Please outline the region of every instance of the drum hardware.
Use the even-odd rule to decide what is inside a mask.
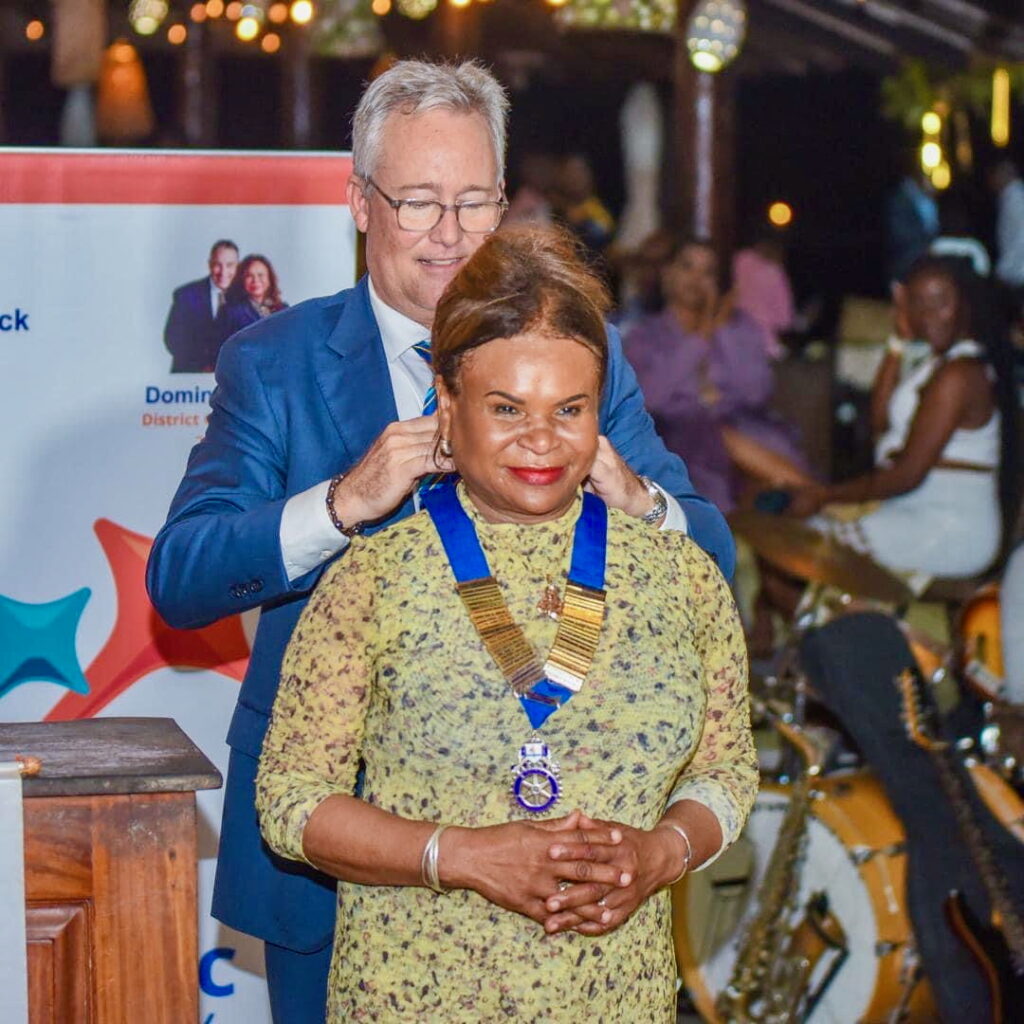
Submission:
[[[911,942],[906,945],[899,979],[901,990],[900,1001],[893,1009],[885,1024],[902,1024],[909,1019],[910,1006],[911,1000],[919,985],[924,980],[924,973],[920,958],[916,948]]]
[[[892,857],[906,853],[906,843],[902,839],[886,846],[880,847],[871,847],[861,846],[852,848],[849,854],[851,862],[858,867],[869,862],[877,856]]]

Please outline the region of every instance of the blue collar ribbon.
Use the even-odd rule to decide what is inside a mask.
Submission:
[[[491,571],[472,521],[463,508],[453,483],[445,483],[422,494],[422,503],[429,513],[441,540],[456,580],[460,584],[492,577]],[[582,510],[575,526],[569,574],[570,581],[594,590],[604,590],[607,537],[607,508],[604,502],[589,492],[583,492]],[[539,728],[549,716],[572,697],[572,691],[541,674],[519,698],[534,730]]]

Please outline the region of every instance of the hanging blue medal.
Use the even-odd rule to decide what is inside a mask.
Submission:
[[[521,745],[517,764],[512,766],[511,792],[517,806],[530,814],[542,814],[551,809],[561,796],[560,766],[537,733],[550,716],[570,700],[584,685],[600,638],[605,606],[604,582],[607,539],[607,507],[596,496],[583,492],[581,512],[574,528],[570,567],[558,619],[555,641],[543,666],[519,626],[513,620],[489,565],[472,522],[460,503],[454,484],[447,483],[423,495],[423,503],[431,516],[456,579],[456,589],[485,646],[518,699],[534,732],[530,739]]]

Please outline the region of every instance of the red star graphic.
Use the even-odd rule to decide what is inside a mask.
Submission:
[[[48,722],[92,717],[138,680],[162,666],[214,670],[241,682],[248,662],[249,648],[239,616],[235,615],[198,630],[177,630],[167,625],[150,603],[145,587],[145,568],[152,540],[105,519],[98,519],[93,527],[110,564],[117,594],[117,617],[110,637],[84,673],[90,687],[88,694],[67,693],[45,716]]]

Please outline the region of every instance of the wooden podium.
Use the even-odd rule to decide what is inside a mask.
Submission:
[[[103,718],[68,722],[0,724],[0,762],[31,754],[42,761],[41,773],[23,781],[27,944],[30,1024],[192,1024],[198,1020],[196,837],[195,790],[219,787],[221,774],[170,718]]]

